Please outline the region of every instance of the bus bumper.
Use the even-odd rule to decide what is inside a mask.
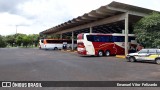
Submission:
[[[77,53],[83,55],[87,55],[86,51],[77,51]]]

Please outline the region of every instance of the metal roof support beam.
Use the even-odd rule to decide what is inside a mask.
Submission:
[[[113,7],[107,6],[105,7],[110,10],[123,12],[127,12],[127,10],[122,9]]]
[[[128,20],[129,16],[127,12],[126,14],[125,19],[125,55],[129,54],[128,53],[128,30],[129,22],[128,24],[129,20],[128,22],[129,18]]]
[[[149,14],[147,14],[134,11],[131,11],[123,9],[117,8],[106,6],[108,9],[116,11],[127,12],[129,14],[139,16],[143,17],[147,15]]]
[[[120,21],[125,19],[125,13],[117,15],[107,18],[97,21],[83,25],[82,25],[68,29],[66,29],[62,31],[56,32],[59,33],[63,33],[70,32],[82,29],[91,27],[92,25],[92,27],[101,25],[115,22]]]
[[[72,50],[74,50],[74,32],[72,30]]]
[[[97,18],[89,17],[90,16],[86,17],[82,16],[81,18],[84,20],[88,20],[89,21],[93,20],[97,20]]]
[[[61,33],[60,35],[60,39],[63,39],[63,34]]]
[[[93,29],[92,31],[93,27],[90,27],[90,33],[94,32],[93,31]]]
[[[131,15],[133,15],[143,17],[149,15],[147,14],[146,14],[138,12],[132,11],[127,12]]]
[[[91,14],[88,14],[89,17],[95,18],[99,19],[97,18],[104,18],[104,16],[100,16]]]
[[[84,22],[84,20],[78,18],[74,20],[78,21],[76,22]]]
[[[99,10],[96,10],[96,14],[97,13],[104,16],[106,15],[106,13]],[[108,13],[107,13],[108,15],[110,14]],[[112,15],[111,13],[110,15]]]
[[[81,18],[76,19],[77,22],[88,22],[89,20]]]
[[[98,11],[99,10],[95,11],[99,14],[103,15],[107,15],[105,14],[109,15],[113,15],[114,13],[109,12],[111,13],[108,12]]]
[[[77,22],[72,20],[71,23],[75,23]]]
[[[100,18],[104,18],[105,16],[105,15],[100,14],[95,11],[93,11],[88,14],[89,17]]]

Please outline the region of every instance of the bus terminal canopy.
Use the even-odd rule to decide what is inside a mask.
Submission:
[[[121,32],[125,33],[125,54],[129,53],[128,52],[128,33],[132,33],[133,31],[133,25],[143,17],[148,15],[153,12],[159,12],[157,11],[151,10],[140,7],[135,6],[117,2],[114,1],[109,4],[105,6],[102,6],[99,8],[83,15],[68,21],[56,26],[50,28],[44,31],[40,32],[40,34],[46,34],[44,35],[55,34],[60,34],[61,36],[66,34],[67,35],[72,35],[72,42],[73,40],[73,36],[78,34],[81,33],[123,33]]]
[[[120,21],[125,20],[126,14],[126,13],[130,15],[129,19],[129,23],[133,24],[139,20],[140,18],[145,16],[153,12],[153,10],[151,10],[139,7],[134,6],[121,3],[113,1],[109,4],[105,6],[101,6],[101,7],[88,13],[86,13],[83,15],[68,21],[54,27],[48,29],[44,31],[40,32],[40,34],[59,34],[68,32],[75,31],[92,27],[101,25],[106,24],[112,23]],[[80,32],[83,33],[83,32],[84,31]]]

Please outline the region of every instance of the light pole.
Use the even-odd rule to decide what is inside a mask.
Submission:
[[[16,34],[17,36],[17,31],[18,25],[16,25]]]
[[[16,32],[15,37],[17,37],[17,31],[18,25],[16,25]],[[16,41],[15,42],[17,47],[19,46],[17,44]]]

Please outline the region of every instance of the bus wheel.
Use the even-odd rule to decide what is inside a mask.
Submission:
[[[57,46],[56,48],[55,46],[54,50],[58,50]]]
[[[110,51],[108,49],[105,53],[106,56],[110,56]]]
[[[101,57],[103,56],[103,51],[100,50],[98,53],[98,56]]]

